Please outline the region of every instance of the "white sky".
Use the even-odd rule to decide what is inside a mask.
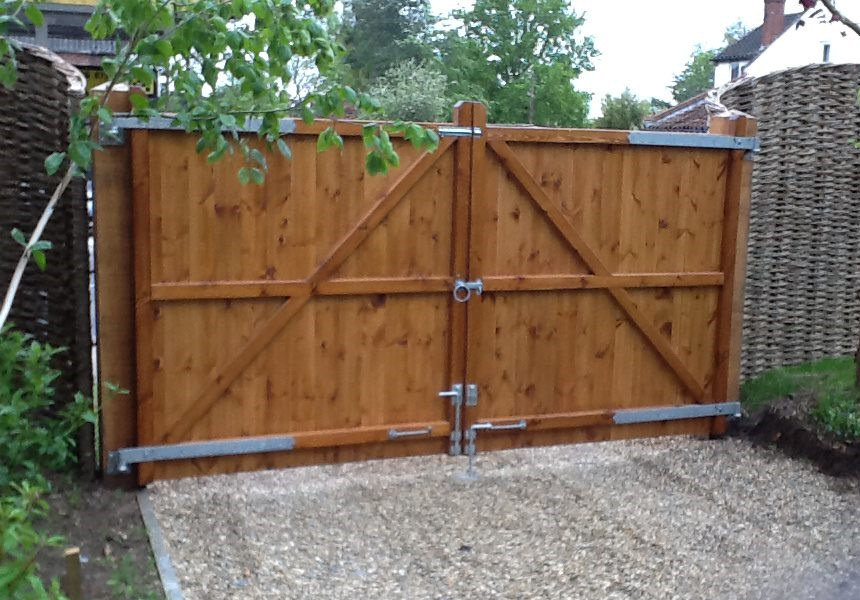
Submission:
[[[592,93],[591,117],[600,115],[600,102],[605,94],[618,95],[627,87],[644,100],[653,97],[672,99],[668,87],[687,62],[697,43],[708,49],[721,47],[723,35],[728,26],[740,20],[750,29],[762,24],[764,12],[764,0],[572,0],[573,9],[587,18],[582,33],[592,36],[601,55],[594,60],[595,71],[583,74],[575,83],[578,89]],[[431,0],[434,11],[442,14],[465,4],[456,0]],[[786,13],[795,13],[803,10],[797,0],[786,0]],[[855,0],[843,0],[839,6],[850,16]]]

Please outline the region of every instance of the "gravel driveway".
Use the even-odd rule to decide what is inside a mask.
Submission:
[[[183,480],[152,485],[152,498],[187,600],[332,598],[339,599],[468,599],[473,598],[692,599],[844,600],[860,598],[860,497],[856,483],[824,477],[809,466],[739,440],[710,441],[674,438],[496,452],[478,456],[479,481],[462,482],[465,459],[437,456]]]

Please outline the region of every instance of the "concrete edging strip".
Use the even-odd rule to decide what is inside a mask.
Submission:
[[[138,491],[137,499],[142,518],[149,538],[160,580],[161,580],[166,600],[184,600],[180,585],[172,564],[156,514],[147,490]]]

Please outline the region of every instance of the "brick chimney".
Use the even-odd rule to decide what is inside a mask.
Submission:
[[[765,13],[762,34],[762,46],[767,47],[778,37],[783,33],[785,22],[785,0],[764,0],[765,6]]]

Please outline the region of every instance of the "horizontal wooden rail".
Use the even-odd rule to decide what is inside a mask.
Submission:
[[[304,280],[260,280],[258,281],[205,281],[201,282],[161,283],[153,285],[153,299],[162,301],[181,300],[233,299],[268,297],[274,298],[308,294],[312,291],[312,286]],[[316,288],[315,295],[328,296],[363,294],[393,294],[450,292],[453,285],[453,279],[448,277],[420,278],[352,278],[338,279],[322,282]]]
[[[594,275],[546,275],[524,276],[492,276],[483,278],[484,291],[528,291],[627,288],[705,287],[721,286],[725,280],[723,274],[718,272],[703,272],[701,273],[673,273]]]
[[[572,129],[552,129],[536,127],[497,126],[491,125],[487,127],[486,135],[487,141],[528,142],[594,144],[630,145],[629,131]]]

